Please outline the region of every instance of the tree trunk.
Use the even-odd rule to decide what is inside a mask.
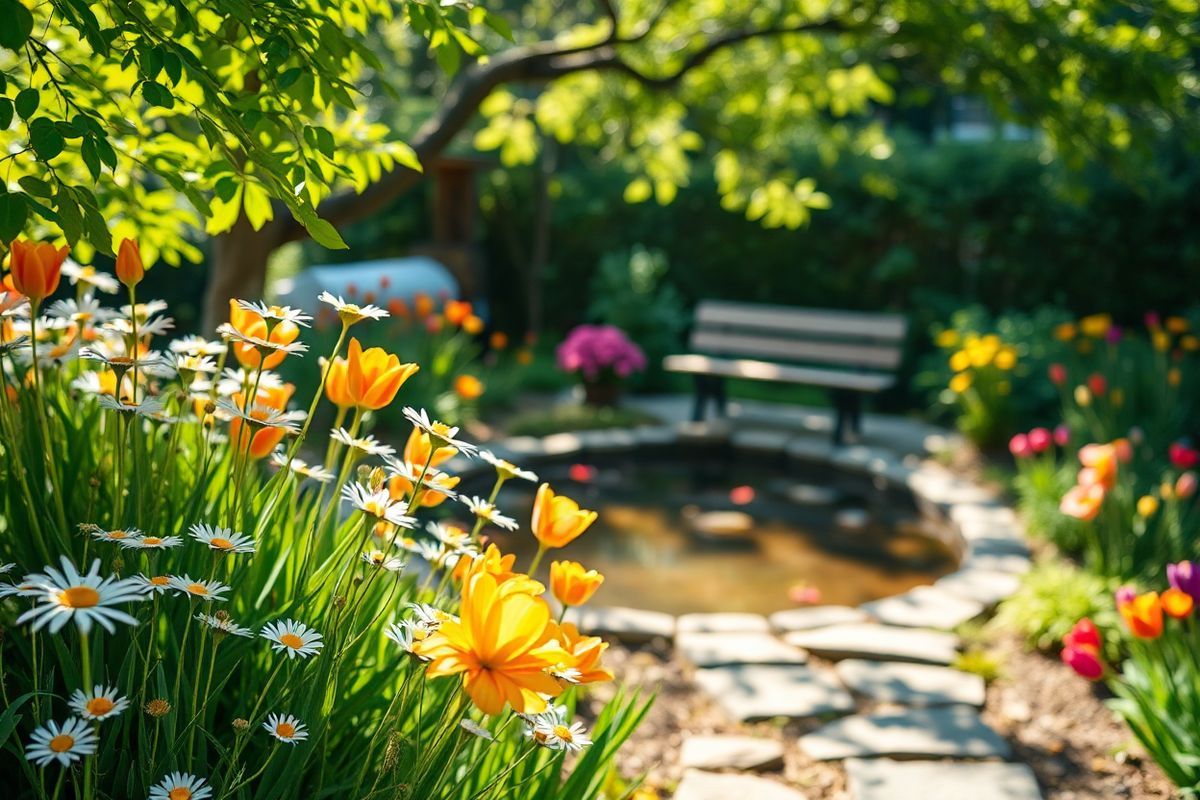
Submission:
[[[262,297],[265,286],[268,258],[279,244],[275,224],[269,223],[257,232],[243,214],[229,231],[212,237],[211,263],[203,313],[203,333],[211,336],[216,326],[227,319],[228,300],[232,298],[257,300]]]

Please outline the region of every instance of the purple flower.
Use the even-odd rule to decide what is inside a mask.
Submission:
[[[1176,564],[1167,564],[1166,571],[1168,581],[1172,587],[1184,592],[1195,600],[1200,600],[1200,575],[1193,562],[1184,560]]]
[[[1115,593],[1115,601],[1118,608],[1134,600],[1137,596],[1137,592],[1133,587],[1126,585],[1118,588]]]
[[[588,380],[595,380],[607,372],[620,377],[626,377],[636,371],[645,370],[646,360],[641,349],[629,339],[620,329],[610,325],[590,325],[584,324],[573,329],[558,347],[556,353],[559,367],[566,372],[580,373]]]

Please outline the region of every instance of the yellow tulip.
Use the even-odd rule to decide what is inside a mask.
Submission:
[[[366,409],[377,410],[390,404],[403,383],[419,370],[418,365],[411,363],[401,363],[398,357],[377,347],[364,351],[356,338],[351,338],[347,361],[347,389],[356,406]]]
[[[958,394],[962,394],[970,388],[972,381],[971,373],[963,372],[954,376],[949,382],[949,389]]]
[[[1159,502],[1157,498],[1152,495],[1145,495],[1138,499],[1136,506],[1138,515],[1145,518],[1152,516],[1157,510],[1159,506]]]
[[[553,594],[564,606],[580,606],[588,602],[604,580],[604,576],[595,570],[585,570],[580,563],[572,561],[554,561],[550,567],[550,581]]]
[[[543,548],[562,548],[584,532],[597,518],[597,512],[581,509],[575,501],[567,497],[555,494],[548,484],[542,483],[537,493],[532,514],[531,529]]]
[[[967,352],[963,350],[959,350],[952,354],[949,360],[949,364],[952,370],[956,372],[962,372],[969,368],[971,364],[971,359]]]

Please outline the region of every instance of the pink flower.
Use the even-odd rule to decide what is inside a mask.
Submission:
[[[1049,379],[1056,385],[1062,386],[1067,380],[1067,370],[1061,363],[1052,363],[1048,369]]]
[[[1153,311],[1148,311],[1144,316],[1144,321],[1146,328],[1155,329],[1160,326],[1160,317],[1158,313]]]
[[[1137,597],[1137,592],[1133,587],[1126,585],[1118,588],[1114,594],[1114,599],[1118,609],[1124,605],[1133,601]]]
[[[1089,646],[1081,647],[1064,647],[1061,653],[1061,660],[1080,676],[1090,681],[1098,681],[1104,676],[1104,665],[1097,648]]]
[[[610,325],[585,325],[576,326],[558,347],[556,352],[559,368],[566,372],[580,373],[588,380],[594,380],[608,373],[620,377],[626,377],[634,372],[645,370],[646,360],[641,349],[629,339],[620,329]]]
[[[1200,572],[1192,561],[1184,561],[1174,564],[1167,564],[1166,573],[1170,586],[1187,594],[1195,600],[1200,599]]]
[[[1052,445],[1053,441],[1051,432],[1046,427],[1038,427],[1029,431],[1027,437],[1029,446],[1034,453],[1042,453]]]
[[[1120,341],[1122,333],[1121,329],[1117,325],[1112,325],[1106,334],[1106,341],[1110,344],[1115,344]]]
[[[1071,432],[1069,426],[1065,424],[1061,424],[1056,426],[1053,432],[1054,443],[1060,447],[1064,447],[1069,443]]]
[[[1175,489],[1175,494],[1181,499],[1186,499],[1192,496],[1197,491],[1197,476],[1192,472],[1185,472],[1179,476],[1176,482]]]
[[[1010,451],[1015,458],[1026,458],[1031,456],[1035,453],[1026,434],[1018,433],[1011,438],[1009,444]]]

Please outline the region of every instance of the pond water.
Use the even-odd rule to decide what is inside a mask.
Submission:
[[[534,465],[543,480],[601,515],[589,531],[565,548],[548,552],[540,572],[543,581],[550,560],[571,559],[602,572],[606,578],[592,604],[630,606],[672,613],[734,611],[769,613],[807,603],[854,605],[928,583],[956,568],[958,558],[924,522],[906,493],[876,490],[866,479],[826,470],[807,475],[727,450],[670,458],[641,454],[625,458]],[[526,569],[537,547],[527,525],[536,485],[514,480],[501,491],[500,507],[523,524],[518,532],[489,531],[503,551],[517,554],[517,568]],[[465,491],[486,495],[491,487],[467,484]]]

